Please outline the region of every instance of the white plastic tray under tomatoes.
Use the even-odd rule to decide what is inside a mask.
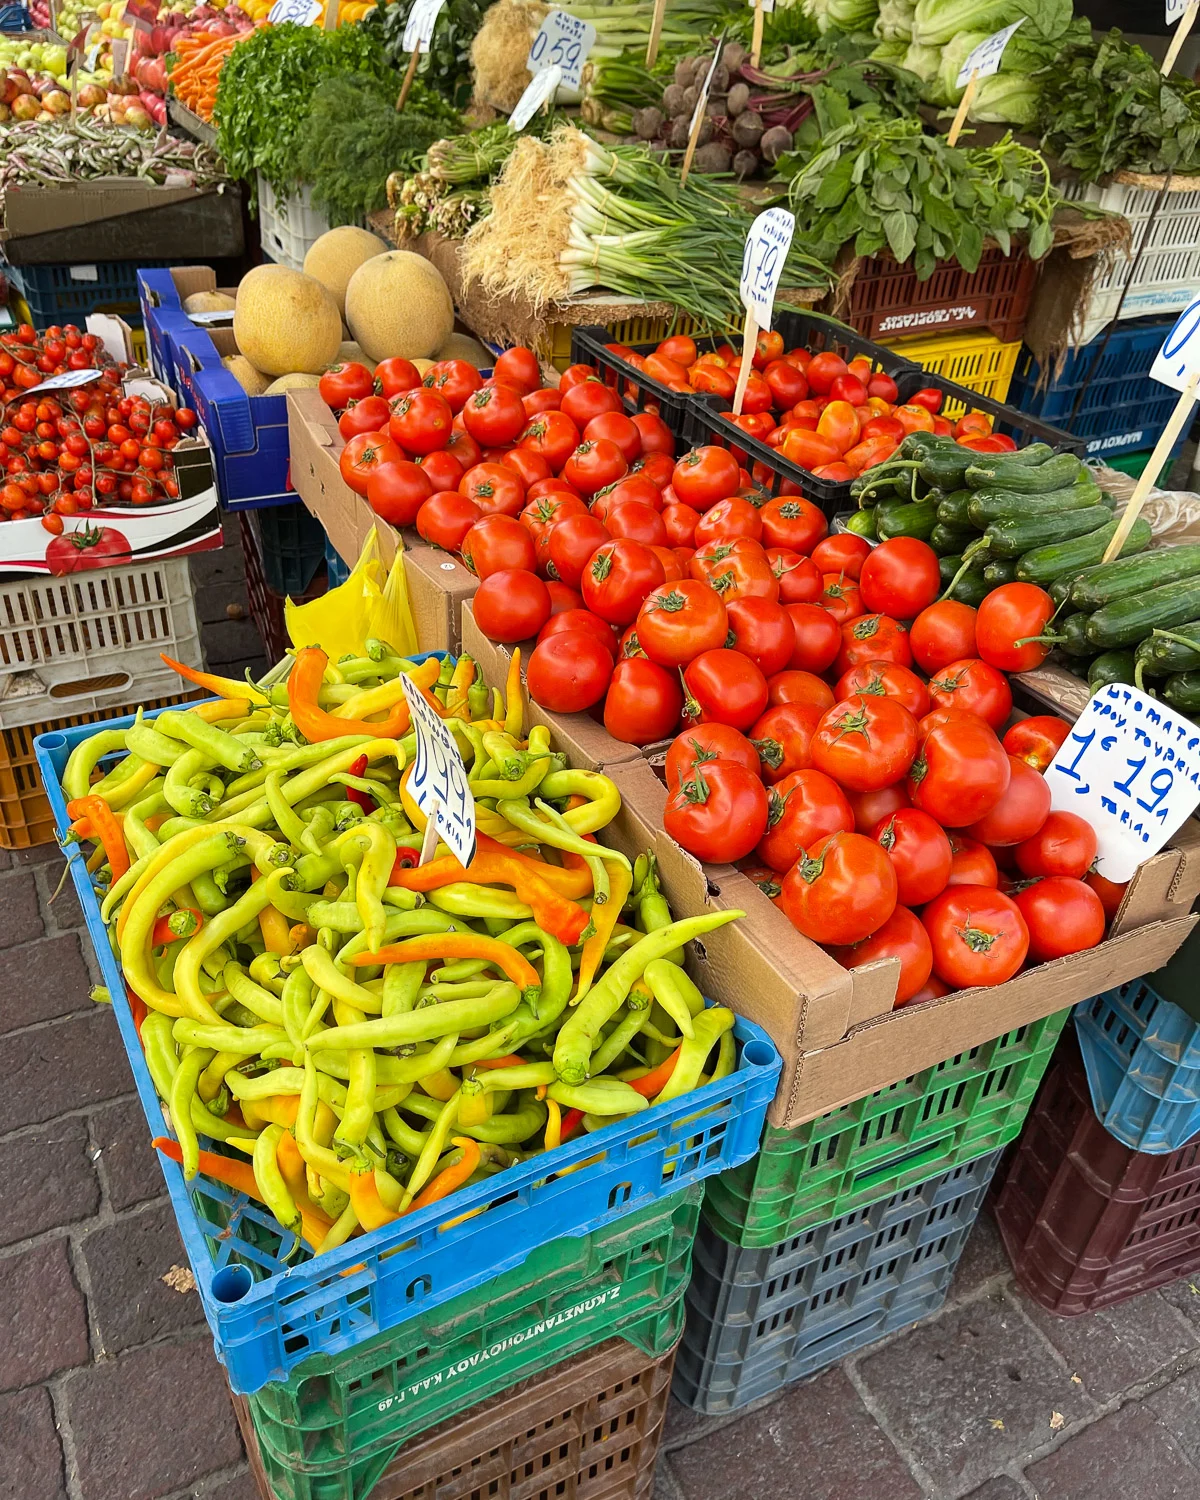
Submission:
[[[604,329],[575,329],[572,352],[573,362],[591,364],[619,391],[628,410],[639,410],[654,401],[675,435],[691,446],[712,445],[737,449],[746,466],[771,493],[778,493],[784,481],[791,481],[831,519],[839,510],[854,508],[849,483],[820,478],[719,416],[730,404],[720,396],[672,392],[605,348]],[[833,319],[817,313],[787,311],[776,316],[775,327],[783,336],[785,347],[805,347],[814,353],[832,351],[847,359],[867,356],[874,370],[888,374],[896,381],[900,403],[921,389],[934,388],[943,394],[943,405],[958,415],[970,411],[989,415],[995,429],[1009,434],[1020,447],[1039,440],[1058,450],[1083,453],[1085,442],[1051,425],[933,373],[868,340]],[[723,338],[701,338],[696,341],[703,351],[730,342]],[[657,345],[634,346],[634,352],[647,356]]]
[[[539,1156],[315,1259],[257,1202],[201,1175],[187,1182],[177,1164],[159,1155],[175,1215],[217,1351],[235,1392],[250,1395],[269,1381],[285,1380],[296,1366],[315,1353],[338,1354],[521,1265],[534,1249],[558,1237],[583,1235],[752,1157],[758,1148],[767,1109],[776,1088],[782,1060],[764,1030],[739,1017],[735,1029],[739,1063],[733,1074]],[[166,1130],[163,1111],[148,1071],[124,983],[78,844],[67,849],[70,871],[152,1135]],[[131,725],[132,716],[41,735],[35,743],[38,764],[61,835],[70,824],[60,780],[73,747],[95,733]]]

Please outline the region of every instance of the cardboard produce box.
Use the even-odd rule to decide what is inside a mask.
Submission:
[[[479,580],[450,554],[428,546],[414,531],[403,534],[375,516],[365,501],[347,486],[341,476],[338,460],[343,445],[336,418],[314,388],[287,392],[288,427],[291,455],[291,482],[296,493],[321,524],[340,558],[353,566],[373,525],[377,530],[382,558],[389,564],[397,551],[402,549],[409,596],[421,648],[458,651],[461,640],[460,614],[462,603],[473,595]]]

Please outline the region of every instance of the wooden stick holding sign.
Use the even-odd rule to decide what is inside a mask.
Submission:
[[[323,20],[323,28],[327,33],[336,30],[338,25],[340,4],[338,0],[325,0],[325,4]]]
[[[427,810],[427,822],[425,827],[417,865],[422,866],[430,862],[434,855],[439,839],[437,820],[438,809],[440,804],[435,799]]]
[[[741,361],[733,401],[733,412],[736,417],[741,415],[756,346],[759,329],[753,313],[746,312]]]
[[[961,100],[952,122],[947,138],[947,144],[951,147],[955,146],[966,122],[968,113],[974,101],[978,83],[978,70],[973,70],[969,77]]]
[[[657,60],[666,7],[666,0],[655,0],[645,60],[646,69],[652,68]]]
[[[403,79],[401,91],[396,106],[396,112],[403,112],[420,59],[420,48],[418,44],[411,53],[408,66]]]
[[[764,11],[763,0],[754,0],[754,11],[751,47],[751,66],[757,69],[760,65],[764,27]]]
[[[686,151],[681,171],[680,186],[685,186],[698,144],[698,138],[704,121],[709,93],[717,65],[724,47],[724,32],[717,40],[714,55],[695,105]]]
[[[1170,418],[1137,482],[1114,535],[1105,551],[1102,562],[1106,563],[1119,556],[1127,538],[1144,505],[1145,500],[1191,413],[1200,388],[1200,367],[1191,376]]]
[[[1161,75],[1167,77],[1174,67],[1184,43],[1195,23],[1200,6],[1200,0],[1191,0],[1179,22],[1161,67]]]

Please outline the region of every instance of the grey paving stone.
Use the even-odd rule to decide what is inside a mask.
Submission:
[[[906,1333],[876,1354],[862,1357],[857,1369],[891,1430],[946,1495],[962,1495],[1052,1436],[1051,1415],[1059,1410],[1070,1423],[1095,1409],[1080,1386],[1072,1384],[1033,1329],[1001,1294],[993,1294]]]
[[[1200,1327],[1200,1255],[1195,1270],[1190,1274],[1160,1289],[1159,1295],[1182,1313],[1191,1322]]]
[[[888,1500],[920,1500],[921,1490],[893,1446],[871,1417],[844,1372],[835,1369],[725,1429],[673,1452],[667,1462],[686,1500],[727,1500],[803,1494],[804,1500],[849,1500],[853,1497],[886,1496]]]
[[[1027,1500],[1026,1494],[1021,1485],[1007,1476],[1001,1475],[989,1481],[966,1497],[966,1500]]]
[[[212,1487],[205,1490],[203,1500],[261,1500],[260,1493],[249,1470],[245,1468],[242,1472],[218,1482]]]
[[[131,1092],[133,1084],[115,1021],[107,1007],[94,1007],[90,1012],[56,1023],[12,1034],[0,1049],[0,1135]]]
[[[49,1393],[44,1387],[32,1387],[0,1399],[0,1500],[66,1500],[61,1449]]]
[[[1024,1470],[1027,1478],[1039,1500],[1186,1500],[1193,1500],[1200,1487],[1200,1476],[1181,1453],[1163,1424],[1140,1403],[1130,1403],[1086,1428],[1055,1451]]]
[[[5,982],[0,988],[0,1034],[75,1012],[93,1009],[90,997],[91,980],[83,957],[79,938],[70,933],[10,949],[3,962]],[[0,929],[8,917],[0,903]]]
[[[89,1357],[85,1301],[75,1282],[68,1257],[65,1238],[0,1259],[0,1390],[15,1389],[41,1381],[58,1372],[85,1363]]]
[[[66,1386],[66,1417],[73,1435],[81,1500],[156,1500],[242,1461],[243,1453],[224,1381],[206,1332],[180,1342],[154,1344],[91,1367],[73,1376]]]
[[[950,1296],[951,1301],[966,1297],[997,1276],[1011,1272],[1011,1267],[992,1216],[985,1211],[981,1213],[968,1239],[951,1287]]]
[[[88,1271],[92,1311],[99,1333],[100,1351],[108,1356],[204,1321],[199,1293],[176,1291],[161,1279],[173,1267],[187,1264],[170,1203],[128,1215],[88,1234],[81,1245]]]
[[[253,621],[248,617],[243,620],[237,621],[226,619],[210,623],[205,627],[204,638],[209,663],[223,663],[258,658],[262,656],[262,644]]]
[[[0,1143],[0,1245],[7,1245],[86,1218],[98,1210],[100,1199],[99,1183],[89,1157],[86,1121],[80,1116],[54,1121],[28,1134]]]
[[[728,1425],[729,1416],[711,1417],[692,1411],[672,1396],[669,1402],[664,1427],[663,1447],[670,1449],[696,1440],[718,1430],[723,1425]]]
[[[165,1193],[165,1184],[157,1153],[151,1145],[151,1133],[139,1101],[135,1098],[97,1110],[91,1117],[92,1140],[100,1152],[97,1167],[106,1185],[109,1201],[115,1210],[121,1211]]]
[[[1200,1369],[1192,1369],[1146,1398],[1142,1404],[1154,1413],[1172,1435],[1181,1449],[1200,1470]]]
[[[1088,1392],[1101,1402],[1152,1376],[1199,1341],[1156,1292],[1152,1292],[1081,1317],[1059,1318],[1023,1298],[1021,1307],[1060,1353],[1072,1372],[1078,1374]]]
[[[29,942],[42,935],[44,928],[39,906],[37,888],[33,873],[28,870],[12,871],[0,879],[0,950]]]

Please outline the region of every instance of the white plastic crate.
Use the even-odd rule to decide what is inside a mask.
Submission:
[[[40,576],[0,586],[0,729],[9,729],[70,715],[85,714],[180,692],[182,679],[161,661],[161,652],[193,668],[204,666],[200,635],[187,558],[146,561],[118,567],[84,570],[58,578]]]
[[[297,193],[284,198],[278,197],[267,180],[260,172],[257,178],[261,242],[264,252],[275,262],[302,271],[304,258],[312,244],[331,227],[328,221],[312,204],[310,187],[304,185]]]
[[[1189,304],[1200,282],[1200,191],[1168,191],[1154,223],[1149,222],[1159,191],[1116,183],[1106,188],[1093,184],[1060,184],[1063,195],[1070,200],[1084,202],[1124,215],[1132,225],[1131,257],[1136,258],[1142,248],[1141,259],[1120,311],[1121,319],[1163,315],[1182,310]],[[1088,298],[1080,344],[1091,341],[1114,317],[1133,261],[1117,255],[1107,273],[1095,279]]]

